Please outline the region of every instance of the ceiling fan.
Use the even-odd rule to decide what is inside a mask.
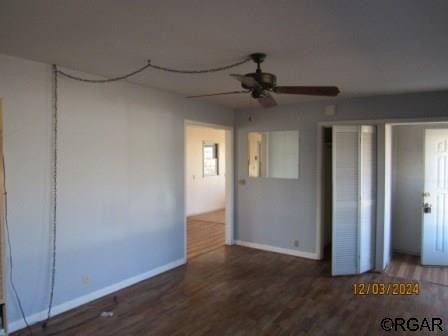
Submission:
[[[308,95],[319,96],[337,96],[340,91],[337,86],[276,86],[276,77],[274,74],[268,73],[262,71],[260,65],[266,59],[266,54],[262,53],[255,53],[250,55],[251,59],[257,64],[257,68],[255,72],[244,75],[232,74],[230,76],[239,81],[244,90],[208,94],[189,96],[186,98],[196,98],[212,96],[228,95],[246,93],[250,93],[252,98],[256,99],[261,106],[265,108],[269,108],[277,105],[277,104],[271,93],[282,94]]]

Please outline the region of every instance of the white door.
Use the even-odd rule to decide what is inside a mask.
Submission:
[[[372,269],[374,265],[376,189],[376,135],[374,126],[334,126],[333,131],[333,196],[332,275],[343,275],[358,274]]]
[[[448,129],[427,129],[425,136],[425,184],[423,214],[422,243],[422,248],[421,261],[423,265],[448,265]]]

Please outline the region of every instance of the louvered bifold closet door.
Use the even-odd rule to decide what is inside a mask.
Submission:
[[[359,235],[359,247],[360,259],[359,272],[362,273],[370,270],[374,268],[375,256],[375,250],[376,206],[377,164],[376,127],[372,126],[361,126],[360,164],[360,180],[361,184],[360,193],[360,212]]]
[[[332,275],[342,275],[357,274],[359,270],[358,260],[359,256],[358,252],[359,194],[360,190],[359,171],[359,157],[360,147],[359,126],[333,126],[333,218],[332,247]]]

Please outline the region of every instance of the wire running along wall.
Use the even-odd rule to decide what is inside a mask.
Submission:
[[[59,126],[59,75],[69,79],[82,82],[96,84],[102,84],[125,80],[140,73],[149,68],[172,73],[181,74],[203,74],[224,71],[252,61],[250,57],[245,57],[239,61],[223,66],[205,69],[191,70],[185,70],[166,67],[152,64],[150,60],[143,66],[127,74],[110,78],[102,79],[95,79],[85,78],[68,73],[59,69],[57,65],[52,64],[52,114],[51,118],[52,122],[51,133],[51,187],[50,210],[50,228],[51,256],[50,285],[49,300],[46,319],[43,324],[45,328],[50,319],[53,306],[56,281],[57,241],[58,217],[58,154],[59,150],[58,146]],[[9,236],[9,231],[7,226],[8,240],[10,260],[10,281],[19,309],[21,316],[31,336],[33,332],[27,319],[20,298],[13,281],[13,265],[11,243]],[[7,213],[5,209],[6,224],[7,225]],[[5,191],[5,206],[7,206]]]

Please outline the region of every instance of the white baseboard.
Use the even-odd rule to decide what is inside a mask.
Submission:
[[[149,271],[124,280],[93,292],[69,301],[57,305],[52,308],[52,316],[60,314],[107,295],[155,276],[182,265],[186,263],[185,257],[161,266]],[[47,315],[47,311],[46,309],[42,311],[26,317],[27,321],[31,325],[46,319]],[[23,319],[19,319],[8,324],[8,332],[11,333],[21,329],[25,328],[25,323]]]
[[[238,245],[262,250],[294,256],[306,258],[308,259],[319,260],[318,254],[314,253],[301,251],[290,249],[273,246],[269,245],[250,242],[238,240],[236,242],[237,246]]]

